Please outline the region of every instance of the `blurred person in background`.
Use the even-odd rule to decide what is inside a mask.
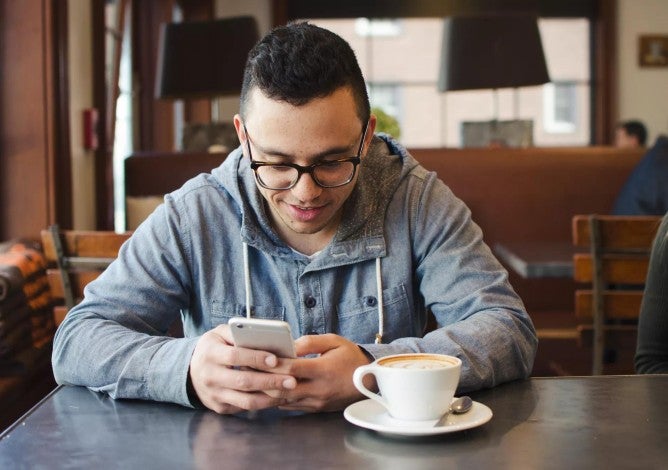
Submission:
[[[622,148],[640,148],[645,147],[647,139],[647,132],[646,127],[640,120],[627,120],[617,124],[615,131],[615,147]]]
[[[612,215],[664,215],[668,210],[668,136],[660,135],[652,147],[647,151],[636,165],[621,190],[614,204],[612,211]]]

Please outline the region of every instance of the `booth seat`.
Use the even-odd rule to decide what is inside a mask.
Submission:
[[[616,196],[633,168],[642,156],[642,150],[623,150],[610,147],[581,147],[473,149],[428,148],[410,149],[412,155],[428,169],[434,171],[471,210],[474,221],[482,228],[485,240],[491,248],[497,243],[554,242],[568,244],[571,240],[571,220],[574,214],[608,214]],[[130,156],[126,161],[126,192],[128,199],[128,229],[133,229],[161,201],[164,194],[177,188],[190,177],[218,166],[227,154],[191,153],[152,153]],[[524,279],[509,269],[511,283],[522,298],[537,328],[575,327],[574,308],[575,283],[570,279],[556,278]],[[554,361],[555,355],[568,354],[568,348],[558,343],[554,352],[549,341],[543,341],[539,350],[539,356],[534,371],[537,376],[551,374],[561,367],[564,373],[588,373],[590,367],[584,364],[581,372]]]
[[[475,149],[411,149],[413,156],[427,168],[434,171],[471,210],[473,219],[482,229],[486,243],[491,247],[497,244],[538,243],[542,242],[571,244],[571,218],[577,214],[608,214],[618,193],[642,154],[642,150],[623,150],[610,147],[593,146],[585,147]],[[522,299],[537,328],[541,330],[576,327],[577,323],[574,314],[574,293],[577,286],[572,279],[555,278],[524,279],[507,266],[511,283]],[[579,353],[575,340],[541,339],[533,375],[590,374],[590,364],[577,359]]]
[[[144,152],[134,154],[125,159],[124,165],[126,214],[126,230],[134,230],[163,201],[164,195],[177,189],[188,180],[201,173],[207,173],[222,163],[226,157],[227,153],[189,152]]]

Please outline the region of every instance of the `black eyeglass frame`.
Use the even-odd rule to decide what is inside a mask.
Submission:
[[[297,184],[304,173],[309,174],[315,183],[322,188],[334,188],[344,186],[350,183],[355,176],[357,167],[361,161],[361,155],[368,127],[368,121],[363,129],[362,136],[358,150],[357,155],[349,158],[334,160],[323,161],[306,166],[302,166],[294,163],[274,163],[253,161],[252,154],[250,145],[250,141],[245,123],[242,123],[246,140],[246,144],[251,162],[250,166],[254,173],[256,180],[261,187],[270,190],[288,190],[292,188]],[[267,186],[261,179],[257,172],[257,169],[264,166],[275,167],[288,167],[296,169],[298,173],[297,177],[290,185],[283,188],[276,188]],[[320,182],[314,173],[317,168],[340,163],[353,163],[353,170],[348,180],[342,183],[334,185],[325,185]]]

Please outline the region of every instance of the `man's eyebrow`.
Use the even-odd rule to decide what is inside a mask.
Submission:
[[[345,153],[351,151],[352,145],[347,146],[342,146],[332,147],[313,155],[308,156],[309,159],[318,160],[328,156],[333,155]],[[277,149],[265,148],[261,146],[254,143],[254,144],[262,154],[269,156],[276,157],[290,158],[291,159],[296,158],[295,156],[282,151]]]

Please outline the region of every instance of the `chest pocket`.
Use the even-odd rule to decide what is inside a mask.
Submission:
[[[210,319],[211,329],[222,324],[227,324],[230,318],[237,317],[246,317],[246,306],[240,304],[218,300],[213,300],[211,304],[211,310]],[[285,320],[285,307],[277,306],[253,306],[251,309],[251,314],[252,318],[265,319]]]
[[[363,297],[343,302],[337,305],[337,320],[338,324],[334,325],[335,332],[354,342],[361,343],[371,343],[375,341],[375,335],[378,331],[379,306],[376,291]],[[412,326],[414,324],[413,313],[404,284],[383,290],[384,324],[384,331],[383,342],[387,343],[400,337],[415,336]]]

